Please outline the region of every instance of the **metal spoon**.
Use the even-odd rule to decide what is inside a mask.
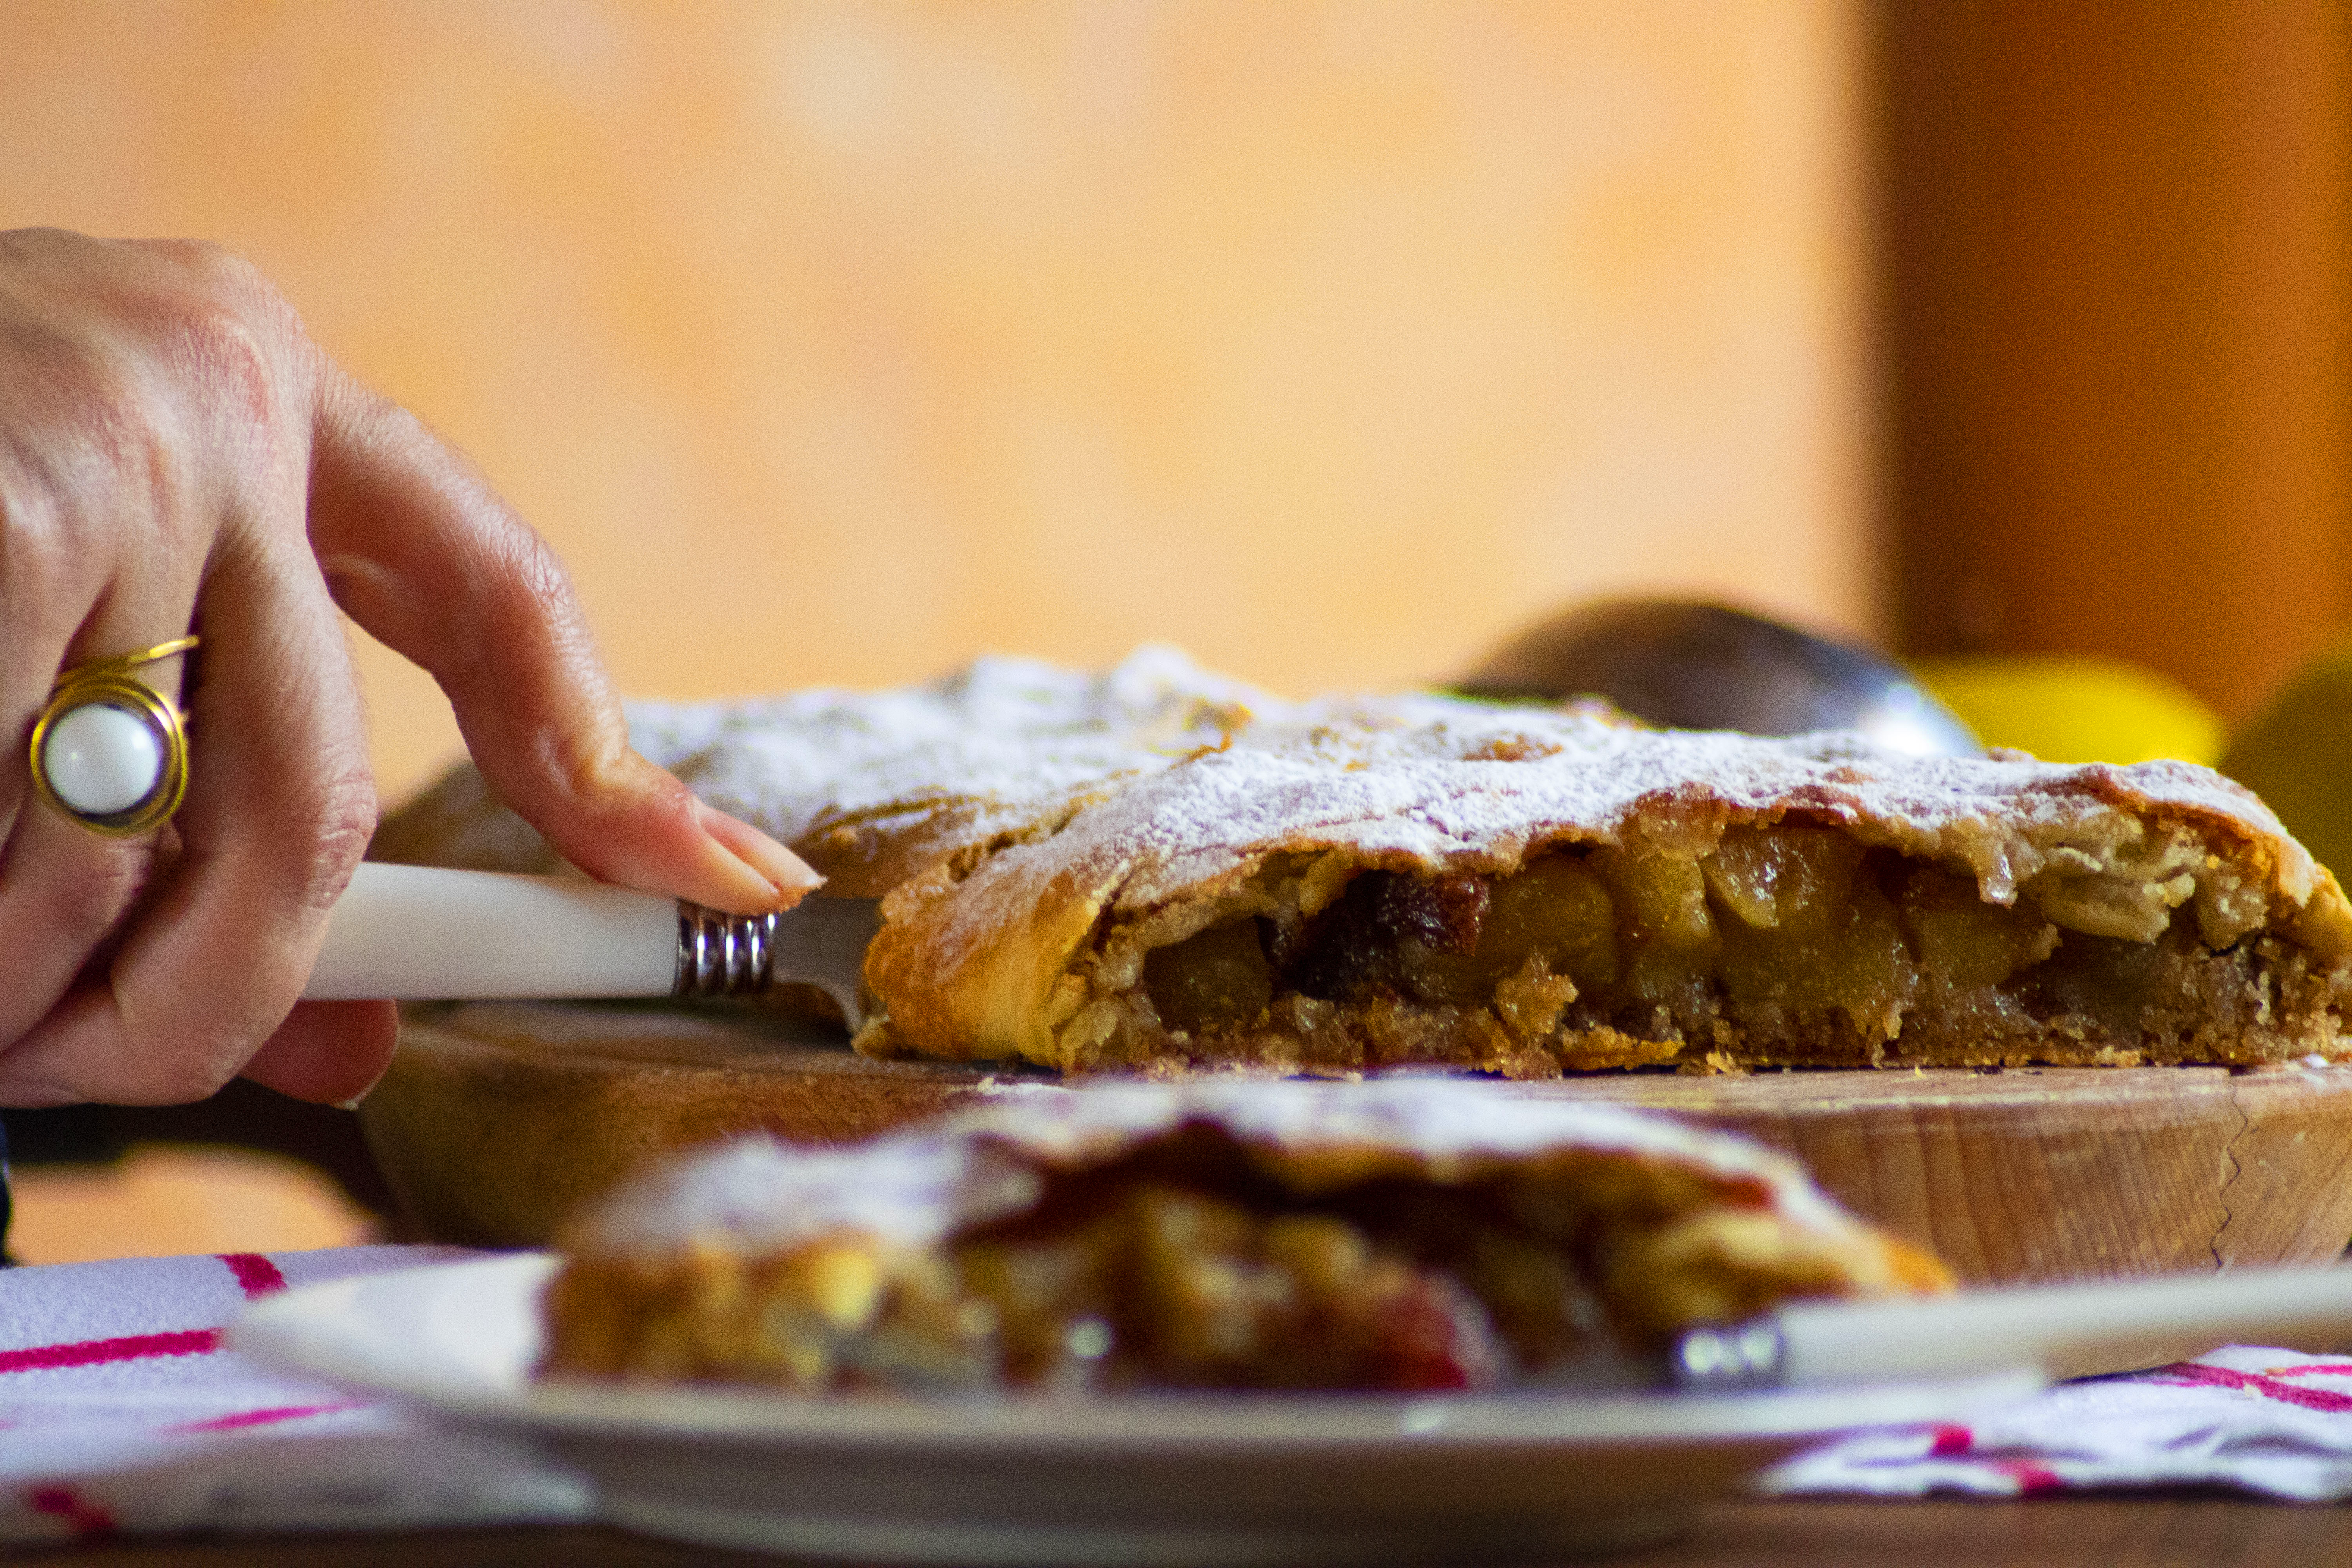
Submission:
[[[1551,616],[1507,642],[1454,687],[1468,694],[1497,698],[1557,698],[1596,693],[1647,722],[1675,728],[1731,729],[1774,736],[1832,728],[1855,730],[1887,748],[1919,754],[1975,755],[1982,749],[1969,729],[1899,667],[1873,652],[1820,637],[1774,620],[1716,604],[1642,598],[1598,602]]]

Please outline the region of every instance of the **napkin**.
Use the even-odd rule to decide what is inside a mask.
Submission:
[[[2352,1498],[2352,1361],[2284,1349],[2235,1346],[2147,1372],[2067,1383],[1967,1423],[1861,1433],[1812,1449],[1765,1474],[1761,1489],[1779,1495],[1853,1494],[1916,1496],[1946,1491],[2011,1498],[2094,1489],[2186,1485],[2220,1486],[2284,1500],[2316,1501]]]
[[[457,1248],[381,1246],[289,1253],[195,1256],[16,1268],[0,1271],[0,1546],[137,1531],[356,1529],[586,1520],[593,1510],[587,1485],[520,1442],[439,1425],[420,1414],[331,1385],[271,1373],[221,1347],[221,1330],[252,1300],[294,1286],[471,1256]]]

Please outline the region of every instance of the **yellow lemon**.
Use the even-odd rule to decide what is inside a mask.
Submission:
[[[2233,740],[2221,765],[2223,771],[2263,797],[2287,827],[2322,863],[2342,874],[2352,870],[2352,640],[2339,644],[2299,672],[2262,713]]]
[[[1987,746],[2012,747],[2050,762],[2126,763],[2168,758],[2211,765],[2222,751],[2226,730],[2219,713],[2190,691],[2165,676],[2119,659],[2080,655],[1998,655],[1923,659],[1912,667],[1926,686],[1973,729]]]

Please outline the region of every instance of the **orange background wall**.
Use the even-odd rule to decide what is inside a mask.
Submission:
[[[1147,637],[1180,640],[1213,663],[1289,689],[1445,674],[1524,618],[1571,597],[1633,587],[1717,592],[1865,635],[1878,626],[1866,460],[1853,0],[1698,0],[1675,5],[1433,4],[731,5],[656,0],[303,4],[0,0],[0,224],[216,237],[270,270],[331,350],[470,449],[566,557],[628,690],[693,697],[808,682],[912,679],[991,647],[1094,662]],[[363,645],[383,785],[403,793],[456,746],[430,684]]]

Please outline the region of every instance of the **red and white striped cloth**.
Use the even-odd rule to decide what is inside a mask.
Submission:
[[[2232,1346],[2189,1362],[2133,1374],[2072,1382],[1964,1425],[1859,1433],[1810,1452],[1767,1473],[1763,1489],[1777,1494],[1917,1496],[1941,1491],[2010,1498],[2094,1489],[2188,1485],[2225,1487],[2284,1500],[2319,1501],[2352,1498],[2352,1361],[2284,1349]]]
[[[379,1247],[286,1254],[227,1254],[0,1270],[0,1546],[134,1531],[353,1529],[590,1519],[594,1506],[586,1486],[521,1443],[446,1426],[393,1404],[268,1372],[220,1347],[220,1331],[249,1300],[288,1287],[469,1256],[455,1248]],[[2200,1483],[2308,1501],[2352,1497],[2352,1362],[2284,1350],[2235,1347],[2149,1373],[2064,1384],[1967,1425],[1860,1433],[1819,1447],[1769,1472],[1762,1485],[1776,1494],[1916,1496],[1941,1490],[2007,1497],[2091,1489]]]
[[[197,1256],[11,1268],[0,1272],[0,1544],[58,1541],[123,1531],[352,1529],[586,1519],[593,1510],[586,1486],[520,1443],[442,1426],[392,1404],[267,1371],[220,1347],[220,1331],[251,1300],[293,1286],[469,1256],[452,1247],[366,1247],[311,1252]]]

